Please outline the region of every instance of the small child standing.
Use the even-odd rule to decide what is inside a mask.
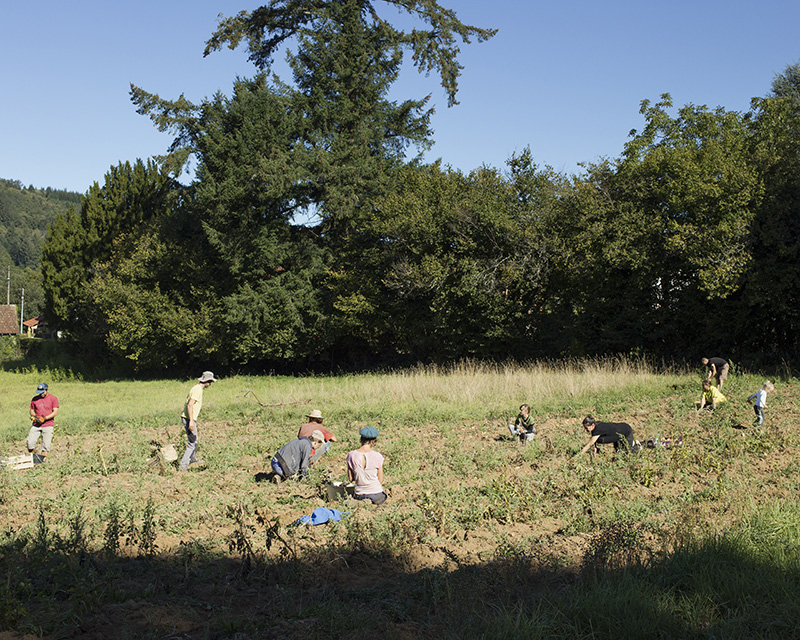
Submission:
[[[766,380],[759,391],[753,394],[748,398],[748,402],[754,402],[754,411],[756,415],[756,422],[760,427],[764,421],[764,409],[767,405],[767,393],[775,390],[774,386],[771,382]]]
[[[519,409],[519,413],[514,423],[509,423],[508,427],[512,437],[517,436],[523,444],[526,444],[534,439],[535,433],[535,429],[533,420],[530,416],[530,408],[528,404],[522,404]]]

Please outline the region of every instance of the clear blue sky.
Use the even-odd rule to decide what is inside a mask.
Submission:
[[[448,109],[436,77],[424,78],[413,70],[396,85],[395,97],[417,97],[431,93],[436,109],[433,125],[436,144],[426,156],[466,172],[484,164],[501,168],[512,153],[530,145],[536,162],[571,174],[581,163],[619,155],[631,129],[640,127],[639,102],[671,92],[676,107],[689,103],[745,112],[752,96],[766,96],[775,75],[800,58],[800,3],[796,0],[685,0],[658,3],[639,0],[550,0],[440,0],[469,24],[500,29],[491,41],[462,47],[459,105]],[[0,54],[3,64],[0,109],[0,177],[38,186],[84,191],[116,162],[162,154],[171,140],[132,108],[128,93],[130,82],[170,99],[183,94],[195,102],[220,90],[228,94],[235,75],[248,76],[254,72],[243,51],[221,51],[203,59],[204,43],[215,28],[218,14],[230,15],[259,6],[242,0],[174,0],[123,2],[105,0],[5,2]]]

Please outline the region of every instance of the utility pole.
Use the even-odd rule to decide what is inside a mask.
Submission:
[[[24,307],[24,288],[22,288],[21,291],[21,296],[20,319],[20,330],[19,332],[21,336],[23,333],[23,329]]]
[[[7,305],[10,305],[10,286],[11,282],[10,273],[10,265],[8,266],[7,287]]]

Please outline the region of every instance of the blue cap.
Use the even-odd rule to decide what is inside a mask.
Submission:
[[[379,436],[379,432],[377,428],[370,426],[362,428],[359,432],[361,437],[368,439],[375,439]]]
[[[45,383],[40,383],[37,387],[37,392],[40,392],[48,390],[48,385]]]

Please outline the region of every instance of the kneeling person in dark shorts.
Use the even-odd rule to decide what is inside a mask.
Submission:
[[[582,423],[584,429],[590,436],[590,440],[586,445],[575,457],[582,455],[594,447],[598,444],[604,444],[613,443],[615,451],[619,451],[623,439],[627,442],[628,449],[634,451],[638,449],[638,444],[633,438],[633,429],[628,423],[616,423],[598,422],[590,415],[585,417]]]

